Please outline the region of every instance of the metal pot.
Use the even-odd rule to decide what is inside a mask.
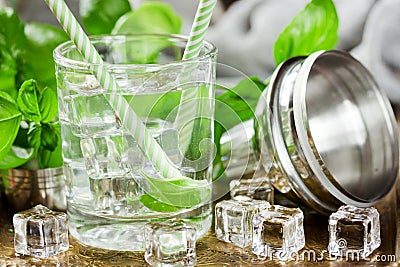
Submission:
[[[65,181],[63,171],[63,167],[56,167],[58,168],[53,168],[34,170],[12,169],[4,170],[0,171],[0,175],[3,181],[4,191],[9,207],[15,212],[28,209],[38,204],[44,205],[53,210],[66,211],[66,196]]]
[[[307,57],[295,57],[281,64],[274,72],[268,87],[260,97],[256,111],[256,118],[253,124],[254,134],[251,142],[244,140],[251,148],[252,159],[261,159],[261,163],[274,187],[291,198],[299,199],[321,213],[327,214],[345,203],[361,207],[372,205],[388,193],[396,181],[399,163],[398,133],[393,112],[386,96],[381,92],[370,73],[356,60],[347,53],[339,51],[319,51]],[[240,141],[234,139],[233,150],[239,146]]]

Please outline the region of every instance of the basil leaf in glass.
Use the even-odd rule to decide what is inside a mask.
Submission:
[[[146,207],[151,210],[159,212],[172,212],[177,211],[182,209],[182,207],[173,206],[159,201],[147,194],[143,194],[145,195],[140,196],[140,202]]]
[[[202,180],[194,180],[187,177],[183,177],[171,179],[158,178],[154,178],[142,173],[142,175],[148,183],[148,190],[146,190],[146,193],[158,201],[167,204],[168,206],[185,207],[190,208],[205,202],[209,200],[211,195],[210,185],[208,181]]]

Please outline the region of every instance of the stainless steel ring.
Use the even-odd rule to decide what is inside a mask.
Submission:
[[[360,63],[345,52],[337,51],[319,51],[306,58],[302,57],[290,59],[279,66],[274,73],[269,86],[260,98],[257,109],[258,137],[260,144],[259,151],[264,168],[269,172],[270,180],[278,190],[288,195],[291,190],[305,203],[322,213],[328,213],[344,203],[359,206],[369,206],[389,192],[397,177],[399,156],[398,143],[398,135],[393,112],[386,97],[379,89],[369,72]]]

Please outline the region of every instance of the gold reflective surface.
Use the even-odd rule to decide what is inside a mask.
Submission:
[[[261,262],[257,261],[250,252],[227,243],[217,240],[212,230],[203,238],[197,242],[197,266],[314,266],[347,266],[351,265],[366,266],[395,266],[400,263],[400,217],[400,187],[398,182],[397,190],[395,187],[390,194],[375,205],[380,213],[381,234],[382,244],[367,260],[329,258],[327,251],[328,233],[327,217],[319,215],[308,208],[301,207],[305,214],[305,225],[306,246],[298,254],[298,259],[284,263],[271,259]],[[48,259],[37,259],[32,257],[15,255],[13,244],[12,215],[8,210],[4,199],[0,204],[0,266],[109,266],[146,266],[143,257],[143,253],[135,252],[106,251],[84,246],[71,239],[70,249],[66,252]],[[278,195],[277,202],[285,202],[282,197]]]
[[[357,266],[400,266],[400,182],[398,178],[397,186],[383,199],[375,205],[380,214],[381,246],[366,260],[330,258],[327,252],[328,238],[328,218],[317,214],[309,208],[301,206],[305,216],[304,226],[305,230],[306,245],[299,253],[297,260],[286,262],[268,259],[263,262],[257,262],[249,251],[218,240],[212,230],[196,243],[197,261],[197,266],[221,267],[230,266]],[[57,266],[61,267],[80,266],[94,266],[98,267],[113,266],[146,266],[142,253],[135,252],[105,251],[83,246],[70,238],[70,249],[66,252],[48,259],[39,259],[31,257],[15,255],[13,244],[12,214],[7,206],[4,195],[0,199],[0,267],[24,266]],[[275,202],[284,205],[294,204],[276,193]],[[399,125],[400,107],[394,107]]]

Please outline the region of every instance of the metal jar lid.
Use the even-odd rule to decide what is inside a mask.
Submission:
[[[383,94],[366,68],[347,53],[333,50],[316,52],[309,56],[293,58],[283,63],[275,70],[269,85],[260,98],[256,112],[256,137],[260,143],[258,150],[264,169],[268,172],[274,187],[283,193],[290,195],[294,193],[304,202],[321,213],[329,213],[344,204],[359,206],[369,206],[386,195],[394,184],[398,173],[399,159],[398,136],[395,118],[387,97]]]

